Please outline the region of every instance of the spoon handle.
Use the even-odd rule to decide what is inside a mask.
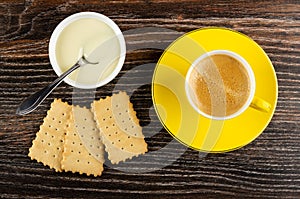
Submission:
[[[85,65],[87,63],[78,61],[78,62],[60,76],[54,81],[53,82],[42,89],[33,94],[24,100],[19,106],[16,112],[16,114],[20,115],[24,115],[29,113],[31,112],[44,101],[47,96],[61,83],[65,77],[75,70],[81,66]]]

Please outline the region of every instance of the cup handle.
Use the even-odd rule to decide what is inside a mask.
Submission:
[[[254,97],[250,105],[250,107],[254,108],[254,109],[264,112],[269,112],[271,109],[271,105],[269,103],[262,99],[258,97],[254,96]]]

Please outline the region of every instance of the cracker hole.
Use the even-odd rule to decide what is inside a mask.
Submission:
[[[97,154],[96,157],[99,157],[99,154]]]
[[[45,136],[46,135],[49,133],[45,132]]]
[[[80,143],[80,146],[82,146],[82,143]]]
[[[128,110],[125,110],[126,113],[128,113]]]
[[[79,163],[79,160],[76,161]]]
[[[76,133],[72,134],[75,136],[76,136]]]
[[[98,139],[99,140],[101,140],[100,136]]]
[[[123,114],[121,113],[120,111],[119,115]]]
[[[55,131],[58,131],[57,127],[56,129],[55,127]]]
[[[116,134],[118,134],[117,130],[115,133]]]
[[[75,142],[72,142],[72,144],[75,144]]]
[[[44,142],[44,140],[41,140],[41,142]]]
[[[57,146],[57,150],[60,150],[59,146],[58,148]]]
[[[79,152],[78,150],[78,154],[81,154],[80,150]]]
[[[56,158],[56,155],[54,153],[53,158]]]
[[[123,146],[121,149],[122,150],[124,150]]]
[[[128,139],[130,139],[130,136],[128,136]]]
[[[52,143],[48,143],[48,146],[52,145],[50,144]]]
[[[122,123],[125,123],[124,119],[123,121],[122,119]]]
[[[91,156],[91,153],[89,153],[89,156]]]
[[[53,120],[55,120],[54,116],[52,119]]]
[[[51,128],[51,125],[47,126],[50,128]]]
[[[114,122],[112,125],[113,126],[115,126]]]
[[[62,113],[63,116],[65,116],[65,113]]]
[[[108,111],[109,111],[109,108],[105,109]]]
[[[71,150],[71,154],[72,153],[75,151]]]
[[[115,107],[119,107],[117,103]]]
[[[131,147],[133,147],[133,144],[131,144]]]
[[[89,164],[90,164],[90,162],[86,162]]]
[[[60,140],[61,143],[63,143],[63,140]]]
[[[91,137],[91,139],[94,139],[94,137]]]
[[[66,131],[64,134],[65,135],[67,135]]]
[[[84,136],[82,133],[81,137],[83,138]]]
[[[134,126],[131,126],[131,128],[134,128]]]
[[[111,136],[111,134],[108,135]]]
[[[104,127],[107,129],[108,129],[108,126]]]
[[[84,117],[84,121],[87,121],[86,117],[85,119]]]
[[[123,129],[126,131],[127,131],[127,128]]]
[[[46,149],[44,152],[45,153],[47,153]]]
[[[54,135],[50,136],[53,138],[54,138]]]
[[[100,149],[100,146],[97,146],[97,149]]]
[[[118,142],[121,142],[121,140],[118,140]]]
[[[134,135],[137,136],[136,132]]]
[[[111,143],[114,145],[114,142]]]
[[[129,120],[131,120],[130,116],[128,119]]]
[[[108,117],[111,119],[112,119],[112,116]]]
[[[96,131],[95,127],[94,129],[93,127],[92,131]]]
[[[105,121],[105,118],[103,118],[103,121]]]
[[[93,145],[90,145],[90,147],[93,147]]]
[[[75,125],[76,128],[78,128],[78,125]]]

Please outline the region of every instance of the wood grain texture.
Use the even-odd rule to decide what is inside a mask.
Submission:
[[[0,5],[0,154],[0,198],[180,198],[299,198],[300,194],[300,55],[300,4],[299,0],[249,1],[244,0],[230,1],[219,0],[215,1],[202,0],[198,1],[161,0],[155,1],[147,0],[143,1],[57,0],[1,0]],[[106,166],[103,175],[97,178],[69,173],[57,173],[27,157],[29,148],[53,98],[58,97],[72,103],[73,88],[64,83],[59,86],[37,110],[26,116],[15,116],[15,110],[23,98],[54,80],[56,76],[50,65],[48,57],[48,43],[52,32],[57,24],[68,15],[82,11],[96,11],[111,17],[123,31],[135,28],[152,27],[168,28],[182,33],[206,26],[219,26],[232,28],[248,35],[261,45],[272,61],[278,77],[279,93],[277,109],[271,122],[264,132],[252,143],[238,150],[222,154],[208,154],[204,157],[196,151],[188,149],[172,164],[169,157],[181,153],[180,144],[175,141],[175,147],[164,152],[158,150],[174,140],[162,127],[151,108],[151,88],[148,83],[134,91],[131,100],[148,137],[149,151],[157,151],[156,157],[164,159],[171,164],[156,171],[145,173],[128,173]],[[94,91],[92,96],[87,91],[77,91],[75,96],[86,104],[94,97],[98,98],[110,95],[119,79],[129,70],[133,70],[134,74],[128,82],[123,84],[122,88],[130,88],[132,82],[144,77],[140,74],[151,74],[154,68],[150,67],[140,71],[134,69],[138,65],[156,63],[163,51],[152,49],[146,49],[131,52],[127,55],[124,67],[118,77],[109,84]],[[140,168],[155,167],[156,161],[139,163]],[[137,158],[129,162],[132,168],[137,167]]]

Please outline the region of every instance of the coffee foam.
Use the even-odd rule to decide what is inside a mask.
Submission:
[[[234,58],[227,55],[217,54],[205,58],[198,63],[191,73],[190,77],[189,82],[190,87],[194,96],[193,100],[200,110],[206,114],[218,117],[222,117],[231,115],[238,111],[246,102],[249,96],[250,90],[250,82],[248,74],[242,63]]]

